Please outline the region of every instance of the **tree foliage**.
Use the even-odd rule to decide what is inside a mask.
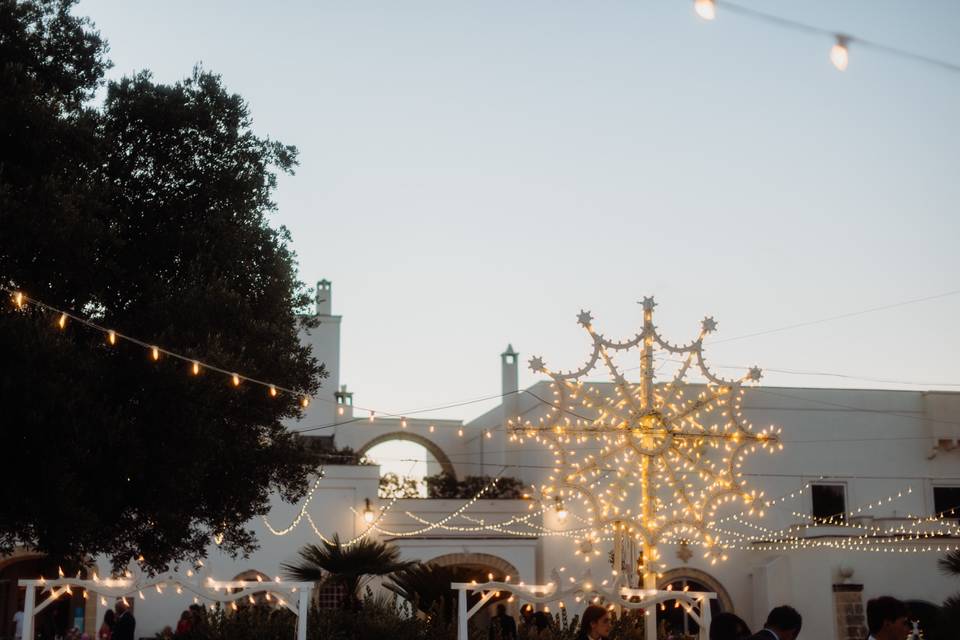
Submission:
[[[378,493],[378,497],[387,499],[398,498],[419,498],[420,496],[417,480],[411,478],[401,477],[397,474],[389,471],[379,478]]]
[[[142,555],[145,567],[158,570],[173,562],[203,556],[213,534],[222,536],[222,548],[232,554],[251,552],[257,543],[244,523],[267,510],[271,490],[292,501],[306,493],[306,477],[315,465],[281,423],[300,414],[299,395],[315,393],[324,371],[299,340],[300,313],[311,300],[298,279],[286,229],[269,226],[277,172],[293,172],[297,149],[254,134],[247,104],[224,88],[218,76],[198,69],[176,85],[158,84],[145,72],[107,84],[103,105],[91,104],[108,68],[106,44],[88,20],[71,15],[73,0],[0,1],[0,284],[176,352],[297,391],[272,398],[255,384],[231,388],[224,377],[208,371],[192,378],[186,364],[167,357],[151,363],[144,349],[124,342],[110,348],[101,334],[72,323],[60,332],[51,313],[0,305],[0,398],[4,403],[5,482],[0,489],[0,553],[22,544],[68,560],[108,553],[117,567]]]
[[[522,499],[524,486],[522,481],[516,478],[503,476],[498,478],[496,484],[492,484],[493,478],[485,475],[477,476],[467,476],[461,480],[445,470],[437,474],[423,478],[427,488],[427,497],[437,499],[469,499],[474,497],[484,490],[483,499]]]

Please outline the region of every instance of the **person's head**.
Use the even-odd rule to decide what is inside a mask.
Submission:
[[[111,628],[113,627],[115,622],[116,616],[115,611],[108,609],[104,615],[104,624]]]
[[[187,621],[191,620],[192,616],[191,611],[189,610],[185,610],[181,613],[180,620],[183,621]]]
[[[581,620],[581,637],[586,637],[595,638],[608,636],[611,630],[611,622],[608,610],[602,606],[594,605],[589,605],[583,613]]]
[[[906,604],[895,598],[888,595],[868,600],[866,610],[867,620],[869,632],[878,640],[903,640],[913,629],[908,620],[908,612]]]
[[[499,616],[505,616],[506,614],[506,608],[504,604],[501,603],[496,605],[496,615]]]
[[[739,640],[744,638],[748,638],[751,634],[750,630],[746,623],[738,616],[729,612],[721,612],[712,618],[711,624],[709,630],[709,640]]]
[[[800,633],[802,625],[802,617],[794,608],[787,605],[781,605],[771,610],[766,621],[765,628],[773,630],[780,640],[795,640]]]
[[[536,611],[533,616],[534,621],[534,625],[539,632],[544,630],[548,628],[550,624],[550,620],[549,616],[546,612],[542,611]]]

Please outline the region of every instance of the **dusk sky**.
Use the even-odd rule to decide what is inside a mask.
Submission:
[[[719,9],[716,21],[704,22],[684,0],[585,1],[223,2],[83,0],[75,12],[91,17],[111,45],[112,79],[149,69],[160,82],[175,82],[200,62],[248,101],[256,131],[300,148],[298,173],[280,180],[273,223],[290,228],[303,281],[332,280],[334,312],[343,314],[341,376],[361,406],[394,413],[500,393],[500,352],[511,342],[523,359],[540,354],[551,367],[569,369],[583,362],[589,345],[575,319],[580,309],[591,309],[598,330],[609,336],[631,335],[640,328],[642,295],[655,295],[660,330],[678,343],[693,338],[705,314],[719,320],[717,341],[953,291],[954,295],[828,322],[715,344],[706,354],[717,365],[764,367],[766,385],[960,389],[960,250],[960,73],[851,44],[849,69],[839,73],[828,60],[831,38],[776,27]],[[960,65],[960,2],[742,0],[744,5]],[[492,405],[488,402],[438,412],[437,417],[471,418]],[[782,373],[770,369],[841,374],[852,378]],[[521,388],[537,379],[523,366]]]

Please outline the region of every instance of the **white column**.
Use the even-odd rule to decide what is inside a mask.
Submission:
[[[467,605],[467,597],[466,590],[461,588],[458,592],[458,640],[468,640],[468,628]]]
[[[298,608],[297,631],[297,640],[307,640],[307,626],[309,610],[310,592],[310,587],[305,587],[300,589]]]
[[[699,640],[709,640],[709,628],[711,624],[711,617],[712,613],[711,606],[711,599],[707,598],[702,598],[700,601],[700,619]]]
[[[34,636],[34,620],[35,598],[36,593],[35,588],[32,584],[27,584],[26,589],[24,608],[23,633],[22,640],[33,640]],[[8,621],[2,621],[5,623]]]

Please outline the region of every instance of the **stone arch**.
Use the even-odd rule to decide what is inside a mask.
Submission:
[[[676,581],[686,579],[701,583],[711,591],[717,593],[721,611],[734,612],[733,601],[728,592],[718,580],[711,575],[701,570],[689,567],[681,567],[667,571],[659,578],[657,583],[659,589],[663,589],[669,584]]]
[[[518,571],[511,563],[495,555],[483,553],[452,553],[438,556],[428,560],[426,562],[444,566],[480,566],[502,572],[506,576],[510,576],[515,580],[518,576]]]
[[[427,438],[418,434],[404,431],[383,434],[374,438],[358,449],[358,456],[363,456],[368,451],[375,446],[382,443],[396,440],[413,442],[422,446],[430,453],[445,472],[456,478],[456,473],[453,465],[446,453],[435,443]]]

